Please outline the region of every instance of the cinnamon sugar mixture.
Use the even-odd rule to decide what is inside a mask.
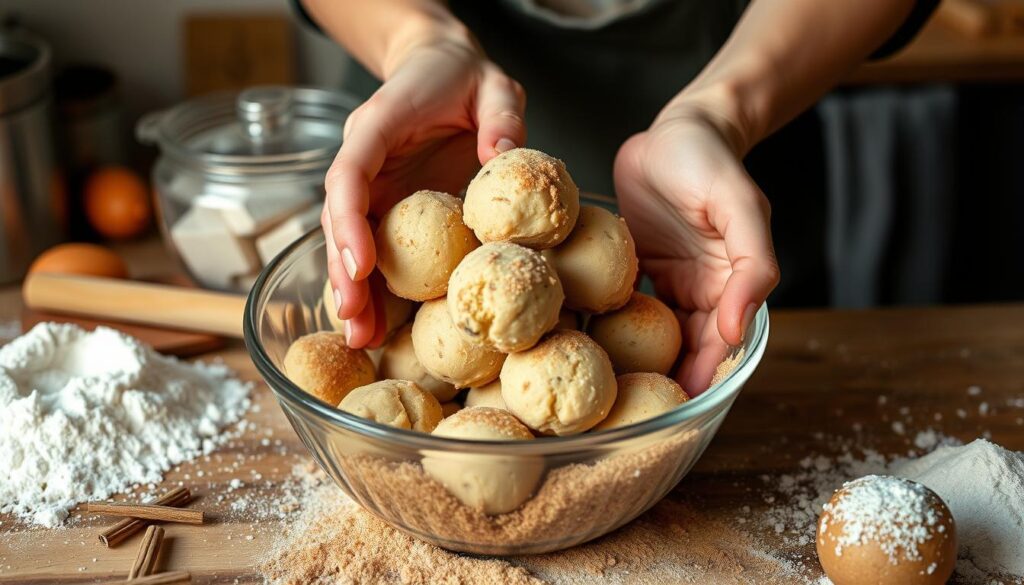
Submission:
[[[665,500],[627,526],[599,539],[561,552],[501,558],[465,555],[446,550],[407,535],[365,511],[319,471],[310,476],[311,485],[303,503],[303,512],[260,568],[270,584],[399,583],[468,583],[554,584],[613,583],[698,583],[712,579],[717,583],[748,583],[756,576],[776,581],[793,580],[794,568],[759,551],[751,537],[702,513],[699,504]],[[669,459],[644,451],[646,464],[631,455],[614,457],[590,466],[570,465],[552,472],[534,498],[514,513],[489,517],[461,505],[414,463],[382,465],[380,459],[363,456],[358,464],[371,466],[362,470],[367,492],[391,488],[386,514],[398,514],[410,524],[449,521],[448,537],[459,537],[476,542],[526,541],[521,539],[557,540],[598,525],[597,521],[627,514],[643,496],[653,496],[649,473],[664,472]],[[572,503],[599,498],[598,504],[584,507]],[[416,497],[402,497],[413,484],[418,489]],[[668,452],[680,455],[678,444]],[[632,491],[621,492],[633,482]],[[383,498],[373,498],[379,506]]]

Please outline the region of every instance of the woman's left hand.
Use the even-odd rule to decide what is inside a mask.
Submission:
[[[732,346],[739,345],[756,312],[780,279],[770,231],[770,206],[765,196],[750,178],[741,161],[743,148],[734,128],[722,116],[698,107],[677,106],[666,109],[649,129],[628,139],[616,157],[614,173],[620,209],[634,236],[643,271],[653,280],[657,295],[674,307],[682,325],[686,355],[676,378],[691,395],[707,389],[717,367]]]

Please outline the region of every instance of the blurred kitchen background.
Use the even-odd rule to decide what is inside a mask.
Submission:
[[[316,225],[319,183],[347,111],[365,96],[340,94],[348,59],[338,46],[302,23],[286,0],[4,0],[0,10],[0,282],[17,282],[37,253],[60,240],[142,241],[163,236],[202,285],[244,290],[262,265],[295,236]],[[778,250],[784,279],[771,302],[793,306],[864,306],[1021,300],[1024,296],[1024,0],[946,0],[911,45],[891,58],[864,66],[812,110],[752,152],[747,165],[773,203],[774,231],[792,234]],[[215,91],[238,91],[257,86],[317,86],[332,92],[251,92],[220,101],[194,100]],[[49,53],[48,74],[34,69]],[[166,112],[139,125],[145,113]]]

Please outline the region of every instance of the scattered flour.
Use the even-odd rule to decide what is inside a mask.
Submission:
[[[59,526],[78,502],[105,498],[139,484],[159,483],[163,472],[177,464],[213,450],[225,437],[217,433],[225,426],[238,420],[249,407],[250,384],[235,379],[223,364],[186,363],[159,354],[137,340],[113,329],[99,327],[92,333],[70,324],[42,323],[0,349],[0,468],[6,476],[0,484],[0,512],[14,514],[29,522],[50,527]]]
[[[13,321],[0,322],[0,340],[7,340],[15,338],[21,334],[21,323],[16,320],[11,320]]]

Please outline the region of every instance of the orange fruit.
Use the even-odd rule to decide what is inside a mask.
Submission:
[[[104,237],[115,239],[128,239],[139,235],[146,231],[152,219],[152,211],[148,188],[145,182],[132,170],[122,167],[111,166],[99,169],[90,176],[84,186],[84,206],[86,215],[93,228]]]
[[[29,269],[29,273],[49,273],[74,274],[115,278],[127,278],[128,272],[124,261],[117,253],[100,245],[84,243],[68,243],[55,246],[40,254],[33,262]]]

